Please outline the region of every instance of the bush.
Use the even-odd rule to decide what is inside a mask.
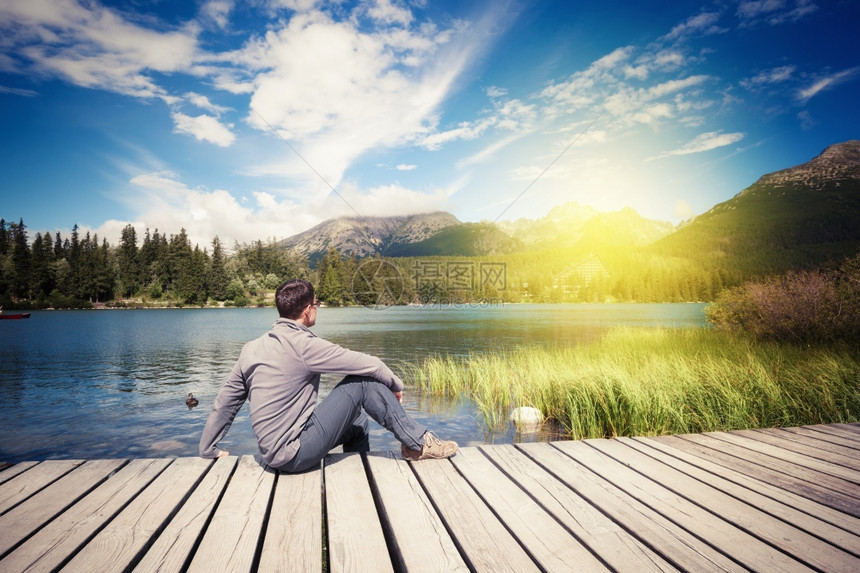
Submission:
[[[706,310],[707,317],[716,327],[732,331],[748,332],[760,338],[801,342],[822,342],[858,338],[860,332],[860,254],[844,263],[838,271],[808,271],[794,272],[749,283],[724,291]]]

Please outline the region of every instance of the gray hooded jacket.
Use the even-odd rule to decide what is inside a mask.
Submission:
[[[263,460],[274,468],[281,467],[294,457],[299,448],[298,437],[316,407],[321,373],[370,376],[389,387],[393,392],[402,391],[403,383],[381,360],[371,355],[352,351],[318,337],[302,324],[294,320],[279,318],[267,334],[245,344],[226,382],[217,395],[200,440],[199,453],[202,458],[214,458],[218,453],[217,443],[225,436],[238,412],[246,400],[250,400],[250,420]]]

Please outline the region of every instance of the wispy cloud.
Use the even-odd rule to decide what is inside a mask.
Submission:
[[[174,121],[174,132],[191,135],[201,141],[206,141],[222,147],[229,147],[235,140],[235,135],[230,131],[230,127],[219,122],[217,118],[206,115],[201,115],[193,117],[184,114],[180,112],[174,112],[171,117]]]
[[[811,85],[803,89],[799,90],[797,95],[798,99],[801,103],[806,103],[808,100],[822,92],[833,88],[856,77],[860,71],[860,67],[856,67],[830,74],[817,80]]]
[[[687,36],[696,35],[707,35],[725,32],[726,29],[718,25],[721,16],[719,12],[704,12],[690,17],[686,21],[675,26],[662,40],[676,40]]]
[[[768,85],[783,83],[791,79],[797,68],[793,65],[786,65],[777,67],[760,72],[754,76],[741,80],[740,84],[748,89],[753,89]]]
[[[724,133],[717,131],[701,133],[691,141],[680,147],[657,156],[652,159],[658,159],[673,156],[686,155],[705,152],[736,143],[744,138],[744,134],[739,132],[729,133]]]
[[[13,88],[11,87],[0,85],[0,93],[4,93],[14,95],[25,97],[34,97],[40,94],[36,91],[28,89]]]
[[[749,1],[741,1],[737,9],[736,14],[743,26],[749,27],[763,22],[769,25],[778,25],[788,22],[795,22],[818,10],[818,6],[811,0],[763,0],[751,0]]]
[[[166,97],[168,92],[152,78],[151,73],[170,73],[187,69],[198,51],[195,28],[160,31],[134,24],[113,9],[90,3],[83,4],[75,0],[52,2],[45,0],[15,0],[0,3],[0,33],[5,39],[4,43],[17,59],[20,71],[31,70],[50,77],[60,77],[78,86],[101,89],[141,98]]]

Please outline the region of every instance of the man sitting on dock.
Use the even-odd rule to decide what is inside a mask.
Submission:
[[[202,434],[199,447],[200,457],[213,458],[230,455],[216,445],[225,436],[245,400],[250,400],[250,418],[263,460],[272,468],[289,473],[299,472],[316,467],[332,447],[342,445],[345,452],[364,452],[369,450],[368,415],[391,432],[400,441],[403,458],[412,461],[426,459],[443,459],[454,455],[459,447],[455,442],[441,440],[407,415],[402,406],[403,383],[379,358],[346,349],[316,336],[309,328],[315,324],[319,305],[312,285],[307,281],[295,279],[284,283],[276,290],[276,303],[280,317],[269,332],[245,345],[225,384],[218,393]],[[323,400],[317,403],[321,373],[335,373],[347,375]]]

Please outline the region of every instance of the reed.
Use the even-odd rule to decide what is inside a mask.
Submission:
[[[520,348],[505,352],[472,354],[464,358],[436,356],[412,366],[407,374],[423,391],[443,395],[465,395],[475,402],[488,426],[495,428],[506,422],[509,411],[516,406],[538,407],[547,418],[558,422],[573,439],[624,436],[643,436],[856,421],[860,415],[860,349],[836,345],[807,347],[760,341],[708,329],[621,329],[613,330],[594,343],[562,348]]]

